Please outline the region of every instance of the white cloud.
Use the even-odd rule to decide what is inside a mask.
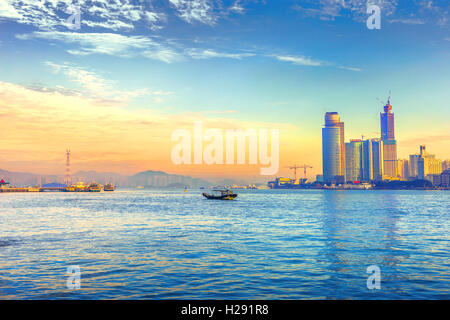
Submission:
[[[175,7],[178,12],[179,17],[189,23],[199,22],[210,25],[214,25],[217,19],[213,9],[213,5],[210,0],[169,0],[170,3]]]
[[[340,16],[350,17],[355,20],[359,21],[367,19],[367,3],[373,4],[379,6],[384,16],[389,16],[394,13],[398,4],[398,0],[373,0],[369,1],[361,0],[304,0],[300,3],[295,5],[293,9],[297,10],[307,16],[314,17],[318,17],[323,20],[333,20]]]
[[[219,58],[240,59],[247,57],[255,56],[255,54],[251,53],[231,53],[217,52],[211,49],[202,50],[196,49],[189,49],[188,51],[187,49],[187,54],[191,57],[195,59],[204,59]]]
[[[52,40],[76,45],[76,49],[70,48],[66,52],[75,55],[80,55],[103,54],[121,57],[131,57],[139,55],[165,62],[171,62],[178,59],[178,54],[170,48],[153,40],[152,38],[141,36],[128,36],[112,33],[83,33],[71,32],[49,31],[39,31],[28,34],[17,35],[16,37],[23,40],[38,39]]]
[[[71,9],[76,8],[80,8],[82,26],[93,28],[103,28],[117,31],[123,29],[134,29],[137,22],[142,21],[146,22],[149,27],[153,28],[158,27],[158,23],[164,21],[165,17],[164,13],[154,11],[149,2],[143,1],[139,2],[131,0],[80,0],[76,1],[72,0],[2,0],[0,3],[0,18],[11,18],[22,24],[28,24],[44,30],[57,30],[66,27],[66,20],[72,14]]]
[[[235,11],[233,12],[239,13],[241,14],[245,12],[245,10],[243,6],[241,5],[239,0],[236,0],[233,4],[229,9],[231,11]]]
[[[300,56],[274,56],[277,60],[286,62],[290,62],[296,65],[311,66],[322,66],[323,62],[311,59],[306,57]]]
[[[404,19],[392,19],[388,22],[393,23],[399,23],[413,25],[421,25],[426,23],[422,20],[417,18],[406,18]]]
[[[339,66],[340,69],[352,71],[357,72],[361,72],[362,70],[362,69],[354,67]]]
[[[61,64],[48,61],[44,63],[56,74],[62,74],[68,78],[71,81],[77,84],[83,90],[79,91],[72,91],[69,93],[77,92],[94,99],[103,100],[108,100],[121,104],[137,97],[154,94],[150,90],[146,89],[126,90],[121,90],[115,89],[115,82],[113,81],[107,80],[100,76],[95,72],[81,67],[66,63]],[[62,92],[61,90],[69,90],[61,87],[57,91]],[[161,91],[157,91],[156,95],[160,95]]]
[[[21,17],[20,15],[14,7],[10,4],[8,2],[0,1],[0,17],[6,18],[17,19]]]

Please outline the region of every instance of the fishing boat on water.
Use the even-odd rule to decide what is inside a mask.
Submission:
[[[115,191],[115,186],[113,184],[109,183],[104,186],[104,191],[107,192]]]
[[[217,194],[209,194],[204,192],[204,193],[201,194],[206,198],[212,200],[231,200],[235,199],[238,195],[234,193],[233,192],[232,190],[224,189],[217,189],[212,191],[216,193]]]

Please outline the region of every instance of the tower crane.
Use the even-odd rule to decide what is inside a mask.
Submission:
[[[313,168],[313,166],[308,165],[304,165],[300,166],[294,165],[295,166],[291,166],[285,167],[290,169],[293,170],[294,170],[294,180],[298,180],[296,179],[296,175],[297,169],[304,169],[304,179],[306,179],[307,169],[309,168]]]

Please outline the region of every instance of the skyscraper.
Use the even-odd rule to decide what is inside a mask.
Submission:
[[[362,179],[360,180],[367,181],[372,181],[373,179],[373,152],[372,141],[370,140],[364,140],[363,142],[362,140],[361,151],[361,173]]]
[[[380,114],[381,135],[381,139],[383,142],[383,173],[387,179],[393,178],[397,178],[398,174],[397,157],[397,143],[395,139],[394,120],[394,115],[391,111],[393,106],[390,104],[390,100],[389,98],[384,108],[384,113]]]
[[[379,139],[365,140],[355,139],[351,139],[350,142],[345,144],[346,150],[346,180],[349,181],[367,181],[366,182],[374,180],[374,175],[378,179],[382,174],[382,170],[380,170],[380,163],[381,145]]]
[[[322,142],[323,164],[323,178],[325,183],[341,183],[345,182],[345,154],[344,147],[345,149],[344,138],[344,123],[340,121],[340,118],[337,112],[327,112],[325,115],[325,126],[322,130]]]
[[[361,140],[357,139],[351,139],[349,143],[345,143],[346,157],[346,181],[350,182],[354,181],[358,181],[362,180],[361,173],[361,161],[362,157],[361,153],[362,149],[362,144]]]
[[[419,158],[421,157],[420,154],[409,155],[409,179],[412,180],[418,179],[419,173]]]
[[[372,159],[373,165],[372,163],[373,169],[373,180],[377,181],[381,181],[383,177],[384,162],[383,159],[383,141],[380,139],[371,139],[372,145],[372,153],[373,161]]]
[[[418,178],[424,180],[422,179],[427,179],[428,174],[429,175],[433,175],[442,173],[442,162],[440,159],[436,159],[434,154],[428,154],[426,151],[426,147],[424,146],[420,146],[420,156],[418,160]]]
[[[408,180],[409,176],[409,161],[406,159],[398,159],[397,164],[398,162],[398,175],[401,180]]]

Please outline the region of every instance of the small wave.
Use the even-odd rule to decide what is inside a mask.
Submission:
[[[19,242],[18,240],[10,239],[0,239],[0,247],[5,247],[17,244]]]

